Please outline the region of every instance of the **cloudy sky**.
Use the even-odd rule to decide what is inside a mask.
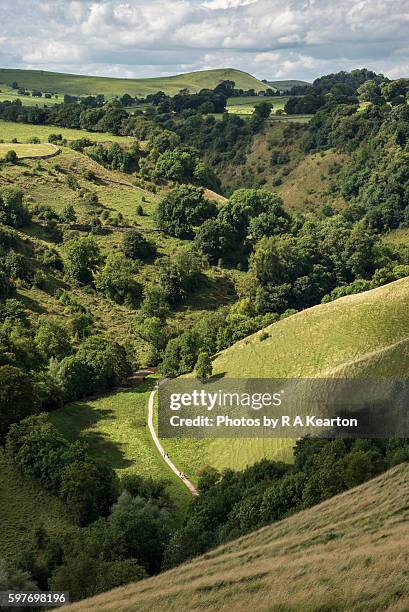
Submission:
[[[339,70],[365,66],[392,77],[409,76],[409,0],[91,0],[0,0],[0,67],[42,69],[85,74],[133,77],[157,76],[203,69],[222,67],[238,68],[267,79],[298,78],[310,80],[322,74]]]

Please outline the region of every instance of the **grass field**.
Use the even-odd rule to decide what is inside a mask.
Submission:
[[[41,142],[46,142],[50,134],[60,134],[68,140],[74,140],[82,138],[88,138],[93,141],[98,142],[121,142],[126,143],[131,141],[132,137],[117,136],[110,134],[98,132],[89,132],[85,130],[63,128],[56,126],[44,126],[11,122],[0,120],[0,140],[9,142],[15,137],[20,143],[28,142],[35,137],[39,138]]]
[[[409,466],[401,465],[375,479],[302,512],[218,548],[181,566],[152,578],[122,587],[67,607],[67,612],[100,610],[125,612],[138,611],[216,610],[220,612],[247,612],[251,610],[274,612],[315,612],[319,611],[356,612],[403,612],[409,610],[409,584],[407,578],[409,515],[407,500],[409,493]]]
[[[49,493],[41,486],[29,479],[24,479],[15,467],[8,462],[3,452],[0,448],[0,522],[1,526],[0,549],[0,557],[11,563],[15,562],[16,556],[29,543],[36,528],[43,524],[49,532],[57,534],[73,528],[70,520],[61,501]]]
[[[64,97],[63,95],[53,95],[52,98],[36,97],[19,95],[16,90],[14,90],[9,87],[0,84],[0,102],[6,101],[10,101],[21,100],[23,106],[41,107],[50,106],[63,103]]]
[[[162,91],[170,95],[175,95],[182,89],[187,88],[192,94],[204,88],[215,88],[222,80],[233,80],[237,88],[246,89],[265,90],[267,86],[256,78],[247,73],[236,69],[221,69],[201,71],[165,77],[138,79],[125,79],[76,75],[43,71],[10,69],[0,69],[0,90],[2,85],[9,86],[15,81],[21,86],[31,90],[35,88],[45,91],[75,95],[103,94],[108,97],[120,96],[126,93],[135,96],[141,96]]]
[[[18,159],[22,159],[28,157],[39,157],[55,153],[55,148],[50,145],[46,144],[32,144],[0,143],[0,159],[5,157],[8,151],[13,150],[16,152]]]
[[[267,101],[272,107],[272,112],[283,109],[288,99],[286,96],[273,97],[253,96],[244,96],[242,97],[238,97],[228,98],[227,103],[227,110],[229,113],[243,115],[251,115],[253,112],[256,105]]]
[[[93,457],[103,460],[121,476],[126,473],[134,473],[148,478],[169,480],[169,490],[179,509],[183,511],[190,498],[188,491],[167,466],[154,446],[147,427],[147,409],[148,397],[153,384],[152,378],[134,388],[112,393],[94,400],[84,401],[68,405],[49,414],[50,421],[71,441],[80,438],[88,442]]]

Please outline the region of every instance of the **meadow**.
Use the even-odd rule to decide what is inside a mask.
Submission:
[[[0,143],[0,159],[5,157],[7,153],[11,150],[15,151],[17,155],[18,159],[37,157],[54,154],[56,151],[54,147],[50,145],[46,144],[34,144],[4,143]]]
[[[14,90],[0,83],[0,102],[7,101],[12,101],[20,100],[24,106],[37,107],[41,108],[54,105],[63,103],[64,99],[63,95],[54,94],[51,98],[29,96],[19,95],[16,90]]]
[[[262,102],[267,102],[271,105],[273,113],[277,110],[283,110],[289,96],[277,96],[273,97],[255,96],[244,96],[240,97],[227,98],[227,111],[230,113],[242,115],[250,115],[254,112],[254,106]]]
[[[11,122],[0,120],[0,141],[10,142],[15,138],[22,143],[27,143],[34,138],[38,138],[42,142],[47,142],[48,138],[51,134],[61,134],[64,139],[71,140],[75,140],[83,138],[88,138],[95,142],[110,142],[129,143],[132,139],[129,137],[120,136],[99,132],[89,132],[85,130],[67,128],[63,128],[56,126],[35,125]]]
[[[125,474],[135,474],[156,480],[167,480],[169,491],[181,515],[182,515],[190,498],[188,491],[165,463],[158,452],[150,436],[147,425],[147,407],[149,394],[155,380],[151,378],[131,389],[125,389],[96,398],[67,405],[49,414],[49,419],[68,440],[83,439],[88,445],[92,456],[105,462],[116,471],[119,477]]]

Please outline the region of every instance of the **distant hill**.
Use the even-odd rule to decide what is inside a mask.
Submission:
[[[382,610],[409,610],[409,587],[407,579],[407,550],[409,515],[407,500],[409,493],[409,465],[401,465],[375,479],[302,512],[218,548],[181,566],[152,578],[117,589],[67,607],[67,612],[100,610],[129,612],[134,611],[165,611],[209,609],[228,611],[290,611],[339,610],[375,612]]]
[[[68,74],[35,70],[5,69],[0,69],[0,84],[9,86],[16,81],[20,87],[24,87],[30,90],[37,89],[44,91],[74,95],[89,95],[103,94],[108,97],[127,93],[134,96],[145,96],[160,90],[170,95],[176,94],[182,89],[187,88],[191,94],[205,88],[215,88],[222,80],[233,80],[238,88],[246,90],[253,88],[257,91],[264,90],[268,86],[246,72],[227,68],[194,72],[165,77],[137,79],[114,78]]]
[[[273,88],[284,91],[289,91],[292,87],[299,86],[311,85],[311,83],[306,81],[298,80],[281,80],[276,81],[268,81],[268,85]]]

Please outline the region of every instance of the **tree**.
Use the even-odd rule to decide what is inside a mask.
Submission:
[[[94,273],[94,282],[96,289],[105,293],[112,300],[120,304],[127,302],[131,305],[134,306],[140,294],[132,275],[136,271],[135,264],[130,262],[123,253],[111,253],[107,258],[104,265],[100,269]]]
[[[226,257],[230,257],[232,253],[237,253],[238,244],[235,228],[219,219],[207,219],[198,229],[194,241],[195,246],[198,251],[207,257],[210,263],[215,264],[222,258]]]
[[[17,367],[8,365],[0,366],[0,442],[3,442],[8,431],[11,425],[26,417],[39,411],[39,407],[38,397],[30,376]]]
[[[18,228],[28,223],[29,219],[28,211],[23,201],[23,192],[12,187],[8,187],[0,190],[0,222]]]
[[[267,102],[261,102],[256,105],[253,113],[250,118],[250,126],[253,132],[256,133],[260,131],[264,124],[266,119],[270,116],[271,110],[271,105]]]
[[[116,385],[131,374],[131,366],[124,347],[118,343],[107,338],[101,335],[94,335],[87,338],[79,347],[76,357],[82,364],[88,368],[88,393],[99,392],[103,391]]]
[[[372,80],[368,80],[358,87],[357,92],[360,102],[369,102],[376,103],[381,100],[381,93],[379,85]]]
[[[93,275],[101,259],[99,248],[93,237],[87,237],[85,238],[78,238],[69,242],[66,248],[65,260],[64,265],[64,270],[66,274],[73,282],[84,284],[91,284],[93,279]]]
[[[198,357],[195,367],[196,374],[199,379],[205,380],[211,377],[213,372],[212,362],[210,357],[208,353],[204,351],[200,351]]]
[[[206,219],[215,216],[217,212],[217,208],[215,204],[205,199],[203,189],[192,185],[184,184],[174,188],[159,203],[157,210],[157,218],[159,227],[166,233],[173,236],[181,238],[191,236],[194,226],[199,225]]]
[[[113,506],[111,515],[107,521],[126,551],[127,556],[137,559],[145,568],[149,574],[159,572],[162,566],[164,551],[170,537],[170,518],[167,511],[157,506],[154,502],[139,497],[134,497],[125,490],[118,499],[117,503]]]
[[[122,242],[122,250],[126,257],[135,260],[145,260],[153,257],[156,253],[156,245],[152,242],[146,239],[142,234],[142,233],[136,230],[130,230],[124,234]]]
[[[86,525],[96,520],[98,517],[107,515],[116,498],[118,487],[117,479],[113,470],[102,464],[99,464],[88,461],[74,461],[65,467],[62,474],[60,494],[63,499],[66,503],[76,522],[81,526]]]
[[[172,338],[168,343],[164,352],[163,359],[160,370],[163,375],[167,377],[175,377],[181,374],[189,372],[193,370],[197,360],[200,343],[200,338],[195,330],[187,330],[176,338]]]
[[[66,326],[56,318],[45,318],[40,321],[35,338],[35,342],[42,356],[48,361],[51,357],[61,359],[69,354],[72,349],[69,334]]]
[[[8,276],[0,269],[0,299],[5,299],[10,297],[15,294],[16,289],[14,284]]]
[[[141,312],[146,317],[153,317],[157,318],[161,321],[164,322],[169,314],[170,310],[167,293],[165,289],[161,286],[149,283],[144,287],[144,298],[141,304]]]
[[[17,423],[12,425],[7,436],[6,449],[8,455],[25,475],[40,481],[45,488],[58,492],[61,482],[62,471],[69,460],[69,443],[49,420],[47,415],[44,413],[37,416],[30,416]]]
[[[172,304],[178,304],[182,302],[187,295],[198,287],[202,278],[202,274],[205,264],[203,257],[188,248],[180,251],[171,258],[167,257],[163,257],[157,262],[157,266],[159,274],[159,281],[160,285],[164,291],[168,302]]]
[[[93,558],[82,552],[77,556],[71,557],[55,569],[50,580],[50,588],[54,591],[69,590],[71,601],[81,600],[116,587],[143,579],[148,575],[136,559],[130,559],[107,561]]]

